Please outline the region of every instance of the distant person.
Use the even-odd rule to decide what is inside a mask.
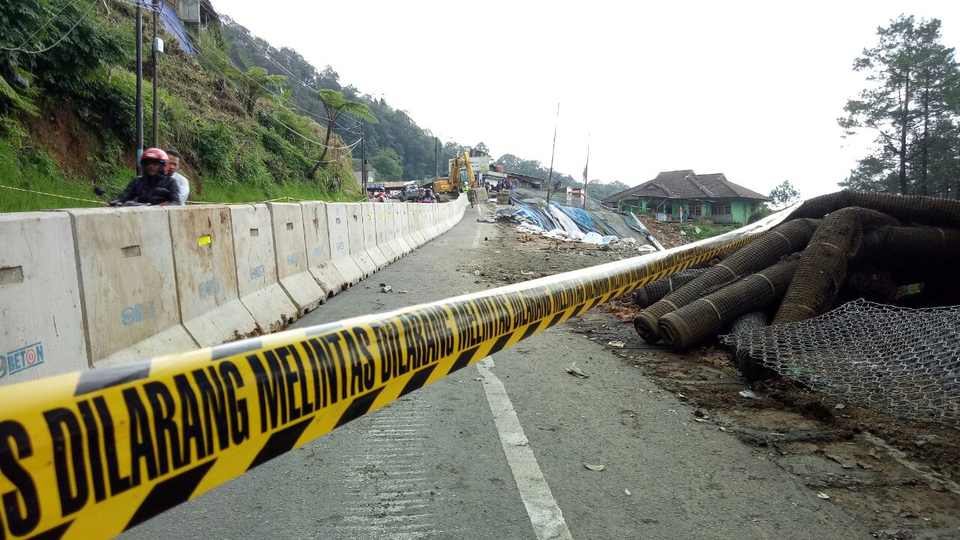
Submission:
[[[165,150],[168,157],[167,170],[171,177],[177,182],[179,198],[177,202],[170,204],[179,205],[185,205],[190,193],[190,183],[188,179],[179,173],[181,154],[175,149],[170,148]]]
[[[148,148],[141,156],[140,161],[143,168],[143,174],[134,178],[118,198],[110,202],[110,206],[153,205],[167,205],[179,200],[179,190],[176,181],[165,173],[168,162],[168,156],[164,151],[156,148]]]

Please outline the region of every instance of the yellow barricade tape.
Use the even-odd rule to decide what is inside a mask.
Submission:
[[[635,288],[693,266],[755,238],[784,219],[783,212],[733,232],[676,249],[378,315],[360,317],[318,327],[294,330],[176,355],[27,382],[0,389],[0,528],[0,537],[104,538],[113,536],[422,387]]]

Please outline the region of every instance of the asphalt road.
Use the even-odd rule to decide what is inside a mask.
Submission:
[[[695,423],[690,409],[597,344],[560,325],[387,406],[162,515],[123,535],[125,539],[188,538],[463,539],[606,538],[680,539],[797,539],[870,538],[865,528],[758,452],[711,424]],[[473,292],[476,276],[456,270],[465,260],[489,264],[495,256],[482,238],[496,233],[495,225],[475,222],[476,210],[468,210],[464,220],[450,232],[337,297],[295,324],[302,327]],[[573,361],[589,378],[573,377],[564,370]],[[380,282],[392,285],[394,293],[379,293]]]

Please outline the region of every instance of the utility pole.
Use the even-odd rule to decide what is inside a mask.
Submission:
[[[435,178],[439,178],[439,152],[440,146],[439,139],[435,136]]]
[[[590,136],[588,133],[588,143],[586,163],[583,176],[582,208],[586,211],[587,194],[588,172],[589,161],[590,147]]]
[[[558,123],[559,117],[560,103],[558,101],[557,113],[555,125],[555,130],[553,140],[552,150],[551,155],[551,160],[548,179],[547,199],[546,200],[548,207],[550,202],[553,189],[552,177],[554,161],[555,151],[555,147],[557,132]]]
[[[152,76],[153,96],[153,147],[159,147],[158,114],[158,51],[157,22],[158,12],[160,8],[159,4],[159,0],[154,0],[153,21],[153,36],[152,59],[152,66],[153,72]]]
[[[138,1],[136,11],[136,108],[137,156],[137,171],[140,175],[140,157],[143,151],[143,106],[142,83],[142,10],[140,3]]]
[[[363,193],[366,198],[367,192],[367,174],[365,154],[365,139],[363,125],[361,122],[361,181],[363,189]]]

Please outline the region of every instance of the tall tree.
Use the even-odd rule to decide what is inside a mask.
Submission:
[[[849,99],[844,109],[847,115],[837,120],[847,136],[855,134],[860,128],[875,132],[878,147],[872,155],[864,158],[844,184],[853,185],[867,181],[875,187],[885,186],[888,166],[895,173],[897,190],[903,195],[911,191],[927,192],[930,185],[929,170],[934,142],[943,134],[938,125],[958,112],[955,88],[958,72],[953,50],[939,43],[941,22],[936,19],[916,21],[913,16],[900,16],[887,27],[878,29],[879,45],[863,51],[862,56],[855,59],[853,69],[867,74],[868,88],[861,91],[857,99]],[[911,190],[911,179],[916,183]]]
[[[786,180],[771,191],[769,196],[774,206],[781,206],[785,207],[794,202],[798,201],[801,196],[800,192],[787,180]]]
[[[332,89],[322,89],[318,91],[318,96],[326,113],[328,123],[324,146],[318,161],[308,173],[308,178],[312,178],[323,163],[328,152],[332,134],[341,115],[346,114],[364,122],[376,124],[378,120],[368,106],[363,103],[346,99],[342,93]]]
[[[287,78],[282,75],[275,75],[269,74],[265,68],[259,67],[251,67],[240,80],[241,99],[248,115],[252,116],[254,112],[256,105],[260,98],[269,96],[273,94],[270,88],[277,90],[282,90],[282,86]]]

